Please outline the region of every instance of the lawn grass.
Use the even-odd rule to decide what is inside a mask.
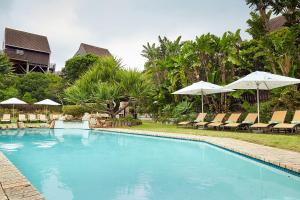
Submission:
[[[221,137],[232,138],[236,139],[250,142],[263,145],[300,152],[300,134],[295,135],[273,134],[266,133],[266,134],[251,133],[241,132],[217,131],[213,130],[202,130],[187,128],[181,128],[174,125],[167,125],[150,121],[143,121],[142,125],[131,127],[128,129],[139,130],[143,130],[159,132],[181,133],[186,134],[202,135],[204,136]]]

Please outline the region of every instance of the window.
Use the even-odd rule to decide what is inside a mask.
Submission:
[[[17,49],[16,52],[16,54],[20,55],[24,55],[24,51],[19,49]]]

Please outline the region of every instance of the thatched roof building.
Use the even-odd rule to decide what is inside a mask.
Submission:
[[[51,52],[48,40],[46,36],[39,35],[9,28],[5,28],[4,45],[4,51],[8,56],[13,64],[15,73],[22,74],[34,71],[37,72],[49,72],[49,71],[53,72],[55,69],[55,65],[50,65],[50,56]]]
[[[287,21],[285,17],[283,16],[279,16],[275,17],[271,19],[270,18],[269,24],[270,32],[276,31],[277,30],[283,27],[284,27],[284,26]]]
[[[81,43],[79,48],[77,52],[76,51],[75,56],[77,55],[92,54],[99,56],[111,56],[111,54],[108,49],[103,48],[83,43]]]

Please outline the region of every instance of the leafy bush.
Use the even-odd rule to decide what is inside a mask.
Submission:
[[[192,107],[193,104],[187,101],[184,101],[182,102],[177,105],[176,106],[173,110],[173,117],[178,118],[185,114],[191,113],[190,112],[190,111]]]
[[[125,116],[127,117],[119,118],[114,118],[112,119],[113,125],[114,127],[123,126],[132,126],[141,125],[142,123],[143,122],[139,119],[136,119],[131,116]]]
[[[12,64],[9,60],[8,56],[6,54],[2,53],[0,53],[0,74],[7,74],[11,73],[12,69]]]
[[[92,65],[96,63],[99,58],[98,56],[91,54],[88,54],[84,55],[76,56],[66,61],[65,68],[63,68],[62,72],[65,78],[72,83],[73,82],[90,69]]]
[[[25,93],[22,98],[25,102],[29,103],[33,103],[38,101],[34,98],[32,98],[32,96],[29,92],[25,92]]]
[[[21,77],[19,79],[16,86],[19,92],[20,97],[23,98],[23,97],[38,100],[42,100],[48,98],[53,100],[58,101],[58,97],[61,92],[63,91],[63,87],[62,78],[55,74],[47,73],[31,72],[32,73],[28,73]]]
[[[83,114],[90,111],[89,109],[83,106],[79,105],[64,105],[62,108],[63,113],[68,115],[77,116],[75,117],[83,116]]]
[[[193,104],[187,101],[183,101],[176,105],[176,106],[172,104],[168,104],[164,106],[159,117],[156,120],[164,123],[169,122],[175,122],[188,120],[193,119],[196,115],[195,113],[190,110],[192,110],[192,106]]]

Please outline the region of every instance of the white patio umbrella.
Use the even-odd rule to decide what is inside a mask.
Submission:
[[[13,105],[13,118],[14,116],[14,106],[17,105],[22,105],[27,104],[27,103],[17,98],[11,98],[9,99],[8,99],[4,101],[0,102],[0,104],[5,105]]]
[[[35,105],[39,105],[52,106],[57,106],[62,105],[52,100],[48,99],[44,99],[44,100],[34,103]],[[47,113],[47,108],[46,111]]]
[[[51,105],[55,106],[62,105],[54,101],[49,99],[45,99],[45,100],[40,101],[33,104],[40,105]]]
[[[181,89],[171,94],[191,95],[201,95],[201,104],[202,102],[201,109],[202,114],[204,111],[204,106],[203,99],[204,95],[219,93],[222,93],[234,91],[235,90],[230,89],[226,89],[223,87],[218,85],[203,81],[199,81],[199,82],[194,83],[191,85]]]
[[[259,90],[270,90],[276,88],[300,83],[300,79],[293,78],[279,75],[273,74],[266,72],[259,71],[255,71],[240,79],[232,83],[225,86],[225,88],[230,89],[256,89],[257,91],[257,104],[258,122],[260,122],[260,117],[259,94]]]

